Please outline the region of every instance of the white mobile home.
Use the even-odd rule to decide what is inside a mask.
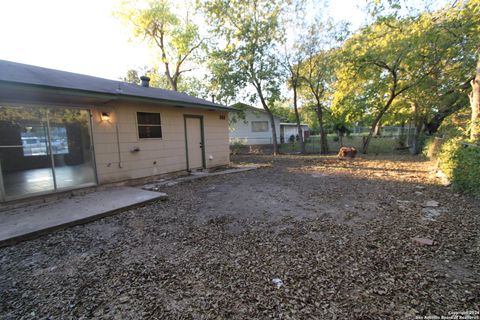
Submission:
[[[280,123],[280,135],[282,143],[286,143],[289,142],[292,136],[296,139],[298,132],[297,124],[295,123]],[[310,136],[309,128],[307,124],[301,124],[303,135],[304,140]]]
[[[250,106],[240,103],[231,106],[234,108],[240,110],[240,112],[230,114],[230,130],[229,135],[230,143],[234,143],[235,141],[239,141],[247,145],[261,145],[272,144],[271,120],[267,112],[262,109]],[[280,118],[274,116],[274,120],[277,137],[277,142],[280,143]]]

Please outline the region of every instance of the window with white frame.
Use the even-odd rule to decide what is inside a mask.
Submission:
[[[139,139],[162,138],[162,134],[161,123],[160,113],[137,112],[137,116],[138,134]]]
[[[268,130],[268,126],[269,122],[267,121],[251,121],[252,127],[252,132],[267,132]]]

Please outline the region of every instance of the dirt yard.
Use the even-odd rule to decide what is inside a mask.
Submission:
[[[455,193],[431,176],[430,163],[408,156],[358,158],[352,161],[340,161],[332,158],[289,156],[238,156],[233,160],[238,163],[265,163],[271,166],[248,172],[207,178],[163,188],[171,198],[167,201],[154,203],[85,225],[75,227],[0,250],[0,319],[53,318],[264,319],[418,319],[427,315],[446,316],[467,311],[479,320],[480,290],[480,201]],[[433,245],[421,245],[411,240],[416,237],[434,240]]]

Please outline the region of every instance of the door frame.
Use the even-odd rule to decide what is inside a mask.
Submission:
[[[189,158],[188,149],[188,145],[187,124],[187,118],[192,118],[201,120],[200,121],[200,129],[202,148],[201,146],[202,152],[202,168],[206,169],[205,150],[204,128],[204,117],[205,116],[201,115],[183,114],[184,120],[184,126],[185,142],[185,146],[187,171],[190,171]]]

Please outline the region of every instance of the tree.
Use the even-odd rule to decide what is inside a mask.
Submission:
[[[150,79],[150,87],[163,88],[169,88],[169,83],[167,77],[156,69],[144,67],[139,69],[132,69],[128,70],[126,76],[120,78],[121,82],[122,81],[139,85],[140,83],[140,75],[147,75]],[[181,80],[178,84],[177,91],[185,93],[189,95],[205,99],[212,98],[209,94],[209,89],[206,84],[206,81],[203,81],[195,77],[190,77],[182,74]]]
[[[209,66],[213,76],[212,82],[216,85],[220,97],[232,96],[249,86],[253,87],[255,93],[250,95],[251,100],[258,99],[270,118],[274,154],[278,153],[277,138],[273,114],[268,106],[280,96],[279,80],[278,59],[273,55],[276,44],[283,38],[284,32],[280,24],[283,3],[279,0],[275,1],[265,0],[233,0],[229,1],[215,0],[207,0],[203,5],[207,16],[217,39],[222,39],[217,42],[218,47],[211,51]]]
[[[346,124],[343,121],[333,122],[333,128],[332,126],[333,131],[335,131],[339,140],[340,146],[343,147],[343,137],[346,135],[350,134],[350,130]]]
[[[422,92],[415,90],[408,95],[421,97],[417,100],[421,108],[425,110],[424,132],[428,134],[434,134],[438,129],[445,118],[459,111],[467,105],[467,92],[470,87],[470,82],[473,78],[471,70],[475,68],[476,60],[476,51],[480,40],[479,33],[480,14],[478,10],[479,5],[478,1],[467,0],[458,2],[451,6],[446,6],[434,12],[422,14],[420,19],[426,21],[425,28],[430,30],[426,33],[431,35],[429,38],[430,52],[435,48],[439,58],[432,61],[438,66],[434,72],[428,76],[422,87]]]
[[[353,106],[362,108],[373,117],[369,134],[363,143],[362,152],[367,153],[369,144],[376,128],[384,116],[398,98],[422,83],[429,75],[435,73],[438,68],[437,64],[443,52],[431,44],[432,34],[425,30],[425,22],[415,17],[398,18],[394,17],[382,17],[347,40],[343,48],[344,58],[343,65],[337,73],[341,83],[339,87],[342,94],[348,97]],[[422,50],[433,49],[427,53]],[[341,91],[348,91],[347,95]]]
[[[127,72],[126,76],[120,78],[121,81],[125,82],[139,85],[140,83],[140,76],[138,71],[134,69],[129,69]]]
[[[416,129],[412,141],[411,153],[418,153],[421,147],[419,140],[422,132],[430,135],[435,133],[446,118],[462,109],[468,104],[467,93],[470,86],[470,82],[474,77],[471,72],[477,61],[476,51],[480,42],[479,31],[480,16],[478,11],[479,5],[478,1],[459,1],[452,6],[446,6],[435,11],[423,13],[420,15],[416,24],[420,25],[423,31],[424,39],[418,49],[418,53],[426,65],[436,65],[432,72],[426,75],[421,83],[414,87],[399,99],[404,100],[406,105],[412,105],[412,117]]]
[[[140,37],[147,40],[159,50],[161,65],[163,65],[165,76],[170,89],[177,91],[182,75],[192,70],[192,68],[185,66],[190,62],[194,62],[198,57],[198,52],[204,44],[205,39],[200,36],[198,28],[189,18],[187,13],[186,17],[182,19],[174,12],[172,4],[167,0],[149,0],[147,8],[142,8],[137,1],[125,1],[115,14],[123,21],[130,26],[135,37]]]
[[[296,115],[295,113],[290,106],[290,101],[287,99],[280,99],[270,104],[269,108],[273,114],[281,119],[281,121],[287,122],[290,123],[294,123],[296,120]],[[300,113],[300,118],[302,118],[302,116]]]
[[[285,53],[284,58],[283,64],[286,71],[288,75],[288,86],[292,89],[293,95],[293,103],[295,118],[295,122],[297,126],[300,148],[300,153],[305,155],[305,146],[303,132],[301,125],[299,112],[298,109],[298,92],[301,82],[301,67],[302,57],[299,50],[293,50]],[[294,46],[295,49],[299,47]]]
[[[303,34],[303,30],[305,25],[304,20],[301,18],[305,16],[305,9],[303,1],[293,1],[292,10],[289,12],[288,27],[296,30],[291,39],[286,39],[284,51],[281,61],[287,77],[287,86],[292,90],[293,96],[293,105],[298,135],[298,139],[300,147],[300,154],[306,154],[303,131],[300,120],[300,117],[298,107],[298,92],[301,85],[302,77],[301,71],[305,53],[302,47],[301,40],[298,36],[298,34]],[[292,45],[287,46],[288,42]]]
[[[477,141],[480,137],[480,78],[480,53],[479,55],[478,61],[477,65],[475,78],[471,82],[472,91],[469,96],[470,100],[470,104],[472,112],[471,119],[471,130],[470,137],[472,141]]]
[[[320,134],[320,154],[328,154],[328,144],[324,121],[326,105],[332,101],[326,101],[333,92],[333,84],[335,80],[335,72],[337,59],[338,45],[343,41],[347,34],[347,24],[342,23],[335,25],[330,22],[322,23],[318,18],[309,27],[305,37],[302,42],[302,50],[304,53],[304,59],[301,66],[301,77],[302,79],[301,94],[306,100],[311,101],[314,106],[315,111],[318,122]]]
[[[370,43],[359,41],[352,43],[351,39],[347,42],[350,49],[359,44],[366,50],[356,50],[357,63],[356,68],[342,68],[343,84],[339,86],[345,91],[351,91],[346,95],[341,89],[337,96],[344,98],[335,100],[340,103],[350,102],[349,108],[363,110],[369,117],[373,116],[372,131],[392,109],[410,107],[411,118],[416,128],[412,143],[411,152],[418,153],[420,149],[419,139],[422,133],[432,134],[437,131],[444,119],[466,106],[467,92],[470,86],[471,72],[476,62],[475,52],[478,47],[480,18],[479,10],[480,4],[479,0],[470,0],[456,1],[452,4],[436,10],[414,10],[412,15],[404,6],[408,1],[389,0],[385,1],[372,1],[376,5],[374,23],[362,29],[356,36],[363,33],[370,33]],[[375,73],[365,76],[362,72],[371,72],[369,65],[382,69],[384,73]],[[374,53],[382,52],[381,47],[385,48],[382,61],[368,56]],[[358,72],[355,85],[349,75],[353,72]],[[384,84],[385,75],[391,80],[387,90]],[[389,62],[390,58],[396,56],[398,64]],[[363,150],[367,151],[369,140],[367,138]],[[395,86],[394,73],[398,79]],[[394,49],[389,55],[388,49]],[[351,73],[344,73],[347,69]]]

